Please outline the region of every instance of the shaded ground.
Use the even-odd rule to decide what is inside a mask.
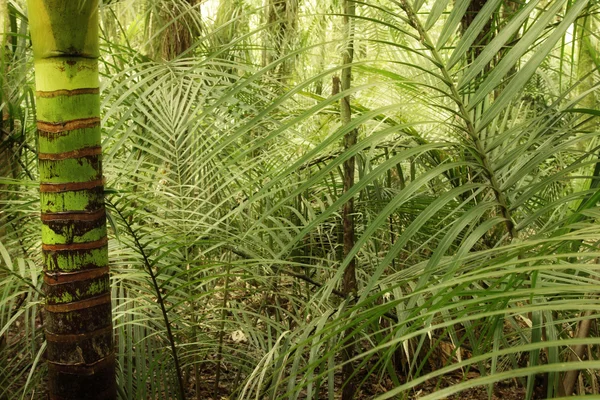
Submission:
[[[216,363],[210,362],[201,365],[199,372],[200,379],[199,392],[196,394],[196,383],[192,375],[188,372],[186,399],[193,400],[197,399],[208,400],[231,400],[230,394],[242,384],[244,377],[240,376],[236,370],[229,370],[225,363],[222,366],[218,393],[215,393]],[[447,375],[435,380],[427,381],[413,390],[408,397],[409,400],[417,400],[444,388],[465,382],[462,373]],[[363,400],[372,399],[394,388],[394,384],[388,379],[380,380],[376,375],[365,378],[363,374],[364,383],[356,393],[355,400]],[[25,321],[17,321],[0,341],[0,348],[11,353],[9,360],[23,358],[22,348],[19,344],[25,332],[20,327]],[[491,400],[521,400],[525,398],[525,389],[519,385],[515,379],[494,384]],[[488,400],[488,387],[476,387],[445,398],[449,400]],[[40,390],[32,398],[41,399],[46,397],[43,391],[45,383],[36,385]],[[17,387],[24,385],[28,375],[24,373],[16,379]],[[544,390],[537,386],[534,398],[544,399]],[[478,372],[473,371],[466,374],[466,379],[476,379],[480,377]],[[318,399],[328,399],[326,388],[323,387]],[[340,375],[336,374],[336,387],[341,387]],[[12,400],[1,396],[0,400]],[[37,326],[41,330],[41,320]],[[301,394],[300,399],[307,398]],[[335,398],[339,399],[337,392]],[[14,342],[14,346],[9,345]]]
[[[525,397],[525,389],[517,386],[515,383],[509,382],[502,382],[494,385],[491,400],[523,400]],[[487,388],[479,387],[477,388],[473,388],[448,397],[445,399],[452,400],[489,400]],[[410,398],[416,400],[436,390],[435,385],[428,385],[426,384]]]
[[[197,397],[193,386],[187,393],[188,399],[216,400],[230,400],[235,399],[228,396],[235,381],[235,375],[233,371],[229,372],[222,371],[220,390],[219,394],[215,397],[214,388],[214,374],[207,370],[203,370],[202,375],[203,381],[201,385],[201,391]],[[525,389],[519,386],[517,381],[507,381],[494,384],[491,400],[523,400],[525,397]],[[457,376],[455,377],[443,377],[439,386],[437,381],[428,381],[416,388],[410,395],[409,400],[417,400],[429,394],[446,387],[463,382],[462,377]],[[374,378],[371,382],[366,382],[356,393],[355,400],[365,400],[372,399],[381,394],[385,393],[394,387],[393,383],[389,381],[381,383]],[[479,387],[460,392],[460,393],[444,398],[448,400],[489,400],[487,388],[483,387]],[[320,394],[318,399],[327,399],[328,397],[325,388]],[[469,378],[474,379],[479,377],[479,374],[473,373]],[[339,393],[334,397],[339,400]],[[306,398],[301,395],[300,399]]]

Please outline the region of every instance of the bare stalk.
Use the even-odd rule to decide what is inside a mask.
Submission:
[[[344,67],[341,72],[341,91],[347,91],[351,88],[352,70],[351,66],[354,56],[354,29],[353,18],[356,14],[356,6],[353,0],[344,0],[343,4],[344,10],[343,25],[346,44],[343,56],[343,63]],[[351,361],[355,351],[352,339],[353,333],[351,327],[344,333],[346,343],[342,350],[342,380],[343,384],[342,395],[342,400],[350,400],[354,398],[355,385],[353,381],[354,369]],[[344,258],[348,257],[355,243],[354,208],[354,199],[350,198],[344,205],[342,210],[343,230],[343,254]],[[348,297],[357,292],[356,269],[356,260],[353,256],[344,271],[342,285],[342,293]],[[349,192],[354,185],[355,157],[353,156],[344,161],[344,193]],[[351,123],[352,116],[349,93],[341,99],[340,114],[342,126]],[[346,151],[352,148],[357,142],[358,129],[354,128],[344,136],[344,147]]]
[[[219,387],[222,363],[222,354],[224,337],[225,325],[226,311],[227,303],[229,299],[229,280],[231,261],[231,252],[230,250],[227,264],[226,271],[222,311],[222,318],[219,335],[219,342],[217,356],[217,365],[215,378],[214,393],[214,398],[217,399],[219,398]]]
[[[570,370],[565,373],[562,382],[562,387],[559,388],[559,394],[562,396],[571,396],[574,390],[580,371],[578,370]],[[582,314],[580,323],[575,334],[575,338],[581,339],[588,338],[593,319],[589,318],[593,313],[593,311],[589,310]],[[569,362],[576,362],[582,359],[585,351],[588,346],[585,344],[579,344],[571,347],[571,352],[569,358]]]

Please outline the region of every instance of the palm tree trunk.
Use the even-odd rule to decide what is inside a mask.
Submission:
[[[283,57],[292,49],[297,29],[297,24],[299,0],[268,0],[268,4],[266,10],[268,27],[264,45],[263,56],[263,67]],[[276,79],[281,82],[285,83],[292,73],[294,68],[294,58],[283,60],[273,72]]]
[[[0,0],[0,119],[0,177],[10,176],[12,171],[11,167],[13,163],[11,155],[12,147],[10,143],[10,125],[9,120],[10,116],[8,104],[8,90],[7,86],[8,64],[9,55],[7,54],[8,34],[10,33],[9,22],[9,13],[7,0]],[[0,224],[0,234],[2,233],[4,224]],[[0,189],[4,186],[1,184]]]
[[[0,0],[0,85],[0,104],[6,104],[6,77],[7,73],[6,50],[9,17],[7,0]],[[2,106],[0,110],[0,176],[6,176],[9,169],[10,161],[8,147],[8,136],[6,126],[7,126],[8,110],[6,106]],[[2,228],[2,224],[0,224],[0,233]]]
[[[467,57],[469,62],[471,62],[479,56],[485,46],[491,39],[490,30],[492,26],[492,19],[489,19],[486,23],[485,27],[481,30],[472,47],[469,49]],[[484,6],[487,0],[472,0],[470,3],[461,21],[462,33],[464,33],[468,29]]]
[[[160,51],[161,55],[164,60],[173,60],[185,53],[189,51],[197,37],[201,35],[201,28],[199,24],[200,14],[199,16],[200,8],[198,5],[198,0],[187,0],[179,1],[168,0],[159,3],[160,11],[160,16],[156,19],[161,22],[159,28],[162,33],[159,37],[160,43]]]
[[[354,54],[354,32],[352,18],[355,14],[356,5],[353,0],[344,0],[344,27],[346,44],[343,56],[344,69],[342,69],[341,84],[342,92],[351,89],[351,79],[352,75],[351,66]],[[342,371],[343,381],[342,400],[351,400],[354,396],[354,385],[353,378],[354,370],[351,360],[354,356],[354,348],[352,336],[352,328],[345,331],[347,343],[342,351],[343,366]],[[352,197],[343,207],[342,213],[343,225],[344,259],[350,254],[355,243],[354,210],[354,201]],[[354,256],[344,271],[342,286],[342,291],[346,297],[350,297],[357,292],[356,271],[356,262]],[[354,186],[355,157],[353,156],[344,162],[344,193],[348,192]],[[342,98],[340,107],[341,123],[345,125],[351,122],[350,94]],[[344,142],[346,152],[357,143],[357,129],[353,129],[345,135]]]
[[[47,343],[48,389],[50,399],[116,399],[114,350],[113,346],[106,227],[101,164],[98,57],[98,0],[28,0],[29,17],[34,54],[39,142],[39,161],[44,279],[46,295],[45,316],[45,330]]]
[[[7,43],[8,23],[9,20],[7,0],[0,0],[0,104],[6,104],[6,83],[7,67],[5,49]],[[5,177],[9,175],[11,162],[8,129],[8,121],[9,115],[7,107],[4,106],[0,108],[0,177]],[[6,233],[6,218],[5,213],[0,212],[0,241]],[[4,191],[5,185],[0,185],[0,202],[5,199],[5,195]],[[0,343],[2,343],[4,336],[0,336]]]

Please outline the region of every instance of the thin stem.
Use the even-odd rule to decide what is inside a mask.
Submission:
[[[341,91],[346,92],[351,89],[352,71],[352,65],[354,57],[354,38],[355,32],[353,19],[356,14],[356,5],[353,0],[344,0],[343,5],[344,9],[343,26],[346,44],[343,54],[343,68],[341,72]],[[354,378],[354,368],[352,361],[355,351],[355,346],[352,340],[353,328],[348,328],[344,334],[344,339],[347,343],[342,349],[342,400],[350,400],[354,398],[355,387]],[[350,198],[344,205],[342,210],[343,232],[343,257],[346,258],[350,255],[355,244],[354,198]],[[357,293],[356,266],[356,259],[353,255],[344,271],[342,282],[342,293],[348,297],[352,297]],[[348,193],[354,185],[355,163],[355,155],[345,161],[343,167],[344,172],[343,176],[344,182],[343,192]],[[340,101],[340,117],[342,125],[350,124],[352,119],[352,111],[350,101],[350,95],[345,95]],[[347,151],[357,143],[358,130],[354,128],[344,136],[344,149]]]
[[[232,251],[230,250],[229,252],[227,265],[226,270],[225,283],[223,301],[222,311],[221,316],[222,318],[219,335],[219,341],[217,355],[217,365],[215,377],[214,394],[214,398],[217,399],[219,398],[219,387],[221,371],[222,357],[223,346],[225,325],[226,311],[227,302],[229,301],[229,288],[231,261],[231,255]]]
[[[151,278],[152,282],[166,327],[168,340],[170,344],[172,354],[176,371],[178,386],[178,400],[185,400],[184,394],[185,392],[182,377],[182,373],[179,361],[174,337],[172,333],[171,326],[164,302],[163,297],[150,261],[145,251],[133,229],[127,219],[117,207],[113,203],[108,200],[104,201],[116,211],[134,240],[135,244],[143,258],[145,266]]]

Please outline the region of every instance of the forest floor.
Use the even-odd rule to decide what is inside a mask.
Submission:
[[[220,376],[218,393],[215,393],[216,368],[214,363],[205,363],[199,370],[199,378],[198,393],[196,393],[196,383],[192,374],[188,374],[188,378],[185,383],[187,388],[186,399],[219,400],[232,400],[236,397],[230,397],[233,391],[239,394],[241,378],[235,370],[228,369],[223,365]],[[516,379],[494,384],[491,398],[486,387],[472,388],[450,396],[445,399],[450,400],[523,400],[525,396],[525,390]],[[438,379],[427,381],[413,389],[407,400],[417,400],[437,391],[460,383],[470,379],[476,379],[480,377],[479,372],[471,371],[465,376],[461,373],[446,375]],[[374,375],[367,377],[363,375],[359,378],[364,382],[356,393],[355,400],[363,400],[372,399],[394,388],[393,382],[389,379],[382,380]],[[12,329],[8,331],[3,340],[9,343],[18,343],[24,334],[24,330],[17,328],[26,321],[18,321]],[[12,355],[9,360],[20,360],[23,356],[21,346],[11,346]],[[46,383],[42,383],[35,394],[32,398],[41,399],[46,397],[44,390]],[[535,388],[534,399],[545,399],[544,391],[541,385]],[[329,399],[325,386],[317,398],[322,399]],[[23,374],[17,379],[24,384],[27,378],[27,374]],[[339,374],[336,378],[336,387],[342,386]],[[38,329],[41,329],[41,321],[39,321]],[[300,399],[306,398],[300,393]],[[334,398],[340,399],[337,393]],[[4,400],[1,395],[0,400]]]
[[[479,387],[466,390],[446,398],[448,400],[521,400],[525,399],[525,389],[512,382],[502,382],[494,385],[493,389],[492,398],[488,397],[489,393],[486,387]],[[429,384],[427,383],[414,392],[414,394],[408,399],[412,400],[416,400],[421,398],[428,394],[440,389],[435,383]],[[461,382],[460,380],[455,383]]]
[[[445,398],[447,400],[525,400],[525,389],[515,380],[494,383],[492,396],[489,398],[487,387],[480,387],[469,389]],[[214,386],[215,375],[206,370],[202,372],[202,383],[198,397],[193,387],[189,388],[186,398],[191,399],[214,400],[232,400],[236,397],[229,397],[229,392],[233,387],[235,377],[226,372],[222,374],[219,394],[215,397]],[[438,390],[463,382],[463,377],[445,377],[438,381],[427,381],[413,390],[406,400],[418,400]],[[366,381],[356,393],[355,400],[365,400],[372,399],[394,388],[392,381],[381,382],[374,377]],[[540,392],[541,386],[534,395],[534,399],[544,399]],[[328,399],[326,389],[319,395],[318,399]],[[478,378],[479,374],[474,373],[466,379]],[[339,399],[339,395],[335,394],[335,399]],[[300,399],[306,398],[300,395]]]
[[[525,389],[516,385],[509,383],[505,384],[501,383],[494,385],[492,397],[488,397],[487,388],[475,388],[444,398],[448,400],[522,400],[525,398]],[[440,389],[434,384],[428,384],[426,383],[414,391],[407,400],[417,400]],[[360,390],[356,395],[355,400],[363,400],[372,399],[381,394],[387,392],[381,385],[377,385],[376,390]],[[212,389],[206,391],[202,391],[199,397],[188,397],[193,399],[218,400],[231,400],[231,398],[223,394],[216,398]],[[340,397],[336,395],[336,400]],[[326,395],[323,399],[327,399]]]

